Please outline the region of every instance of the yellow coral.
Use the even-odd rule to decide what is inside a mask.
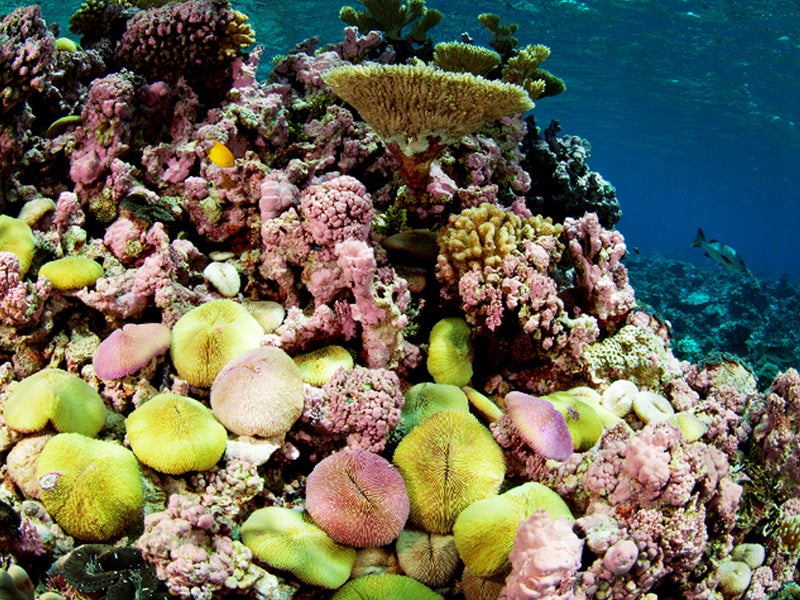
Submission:
[[[455,72],[466,72],[478,75],[485,75],[500,64],[500,55],[492,50],[479,46],[458,42],[445,42],[437,44],[434,48],[434,63],[439,67],[445,70]]]
[[[255,34],[248,22],[248,17],[244,14],[236,10],[232,10],[233,18],[225,27],[225,34],[221,39],[219,51],[219,58],[223,60],[234,58],[240,50],[247,47],[255,42]]]
[[[553,223],[552,219],[539,216],[524,219],[493,204],[484,203],[477,207],[467,209],[451,217],[447,225],[440,230],[438,240],[441,253],[452,265],[458,274],[462,274],[474,267],[480,268],[487,267],[499,268],[507,255],[514,253],[522,253],[526,241],[540,243],[546,238],[552,238],[544,247],[548,248],[549,267],[554,268],[563,250],[563,245],[555,240],[561,234],[562,225]]]
[[[339,66],[324,73],[323,79],[337,95],[356,108],[364,120],[388,143],[395,142],[407,156],[428,149],[429,137],[435,137],[445,143],[451,143],[478,129],[485,123],[501,117],[525,112],[534,106],[523,88],[513,84],[489,80],[467,73],[452,73],[424,65],[372,65]]]
[[[608,380],[626,378],[641,386],[651,385],[655,382],[665,382],[670,379],[667,367],[669,360],[666,342],[651,330],[633,325],[626,325],[615,334],[603,340],[587,346],[582,357],[586,362],[591,380],[598,384]]]

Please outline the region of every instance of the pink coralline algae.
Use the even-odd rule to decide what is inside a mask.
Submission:
[[[305,220],[306,229],[315,243],[324,247],[331,247],[337,243],[352,239],[356,240],[367,241],[371,234],[371,222],[374,215],[371,198],[362,183],[350,176],[339,176],[319,184],[311,185],[302,192],[299,205],[299,212]]]
[[[4,325],[14,327],[22,327],[38,321],[44,309],[46,300],[51,290],[50,282],[46,279],[39,279],[34,283],[24,280],[20,275],[20,266],[19,261],[15,255],[9,252],[0,252],[0,321]]]
[[[0,83],[0,113],[7,113],[22,103],[33,93],[44,89],[55,63],[55,38],[47,28],[41,16],[40,6],[33,5],[26,7],[20,7],[6,15],[0,22]]]
[[[691,571],[703,561],[710,538],[724,538],[734,527],[743,489],[731,479],[726,458],[721,451],[700,442],[689,443],[682,440],[680,430],[666,422],[649,426],[630,437],[618,426],[605,434],[598,448],[582,455],[575,454],[555,472],[539,472],[540,479],[549,481],[564,499],[579,507],[582,514],[575,525],[583,532],[588,548],[598,557],[581,576],[587,595],[598,593],[615,598],[638,598],[658,582],[667,578],[689,591],[702,584],[691,580]],[[619,540],[632,540],[639,550],[635,565],[623,574],[613,573],[605,563],[616,565],[617,556],[605,557]]]
[[[767,476],[775,479],[774,485],[779,498],[796,497],[800,490],[800,417],[800,375],[796,369],[790,369],[776,377],[763,402],[755,405],[750,415],[751,422],[754,426],[752,443],[758,448],[760,465],[767,470]]]
[[[145,532],[133,545],[142,550],[144,560],[154,565],[159,579],[165,582],[170,593],[181,598],[197,600],[209,600],[225,592],[241,593],[251,588],[263,574],[252,562],[252,553],[244,545],[230,537],[231,529],[225,520],[218,519],[213,512],[187,496],[172,494],[165,511],[145,515]]]
[[[399,420],[404,399],[399,386],[399,380],[395,372],[385,369],[370,369],[356,367],[352,370],[339,369],[322,388],[322,393],[308,393],[302,419],[316,429],[324,431],[342,440],[349,448],[378,452],[382,451]]]
[[[172,83],[180,76],[192,79],[191,83],[198,84],[205,78],[213,80],[230,65],[239,49],[252,43],[252,32],[246,23],[247,17],[231,8],[227,1],[198,0],[172,3],[165,6],[137,12],[127,23],[125,31],[116,48],[115,57],[120,64],[144,76],[151,81],[163,80]],[[230,85],[230,73],[225,84]]]
[[[579,219],[566,218],[563,233],[567,241],[567,252],[575,272],[577,300],[578,307],[583,311],[595,317],[602,328],[622,320],[635,308],[634,290],[628,282],[627,270],[621,261],[626,251],[625,241],[619,232],[606,230],[600,224],[596,214],[590,213]]]
[[[587,597],[576,585],[576,575],[580,567],[584,542],[572,530],[571,522],[566,517],[552,521],[545,510],[538,510],[519,524],[510,557],[512,572],[506,579],[506,585],[499,596],[501,600],[582,600]]]
[[[76,133],[75,148],[71,155],[70,177],[76,185],[76,191],[81,200],[85,201],[94,196],[99,190],[94,190],[87,199],[81,190],[96,183],[104,184],[111,168],[112,161],[125,153],[129,148],[132,126],[131,120],[135,96],[135,88],[132,75],[128,74],[113,74],[94,81],[90,89],[88,98],[81,113],[81,125]],[[114,198],[118,201],[122,198]]]

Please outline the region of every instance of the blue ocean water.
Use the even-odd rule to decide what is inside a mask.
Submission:
[[[707,261],[699,250],[688,248],[699,225],[710,236],[736,247],[756,276],[773,277],[785,275],[800,281],[798,226],[800,222],[800,45],[800,6],[792,0],[767,0],[756,3],[730,0],[534,0],[519,2],[429,0],[428,5],[442,11],[446,18],[429,33],[437,42],[458,39],[464,31],[478,43],[487,44],[489,36],[474,18],[482,12],[496,12],[506,22],[518,22],[520,45],[543,42],[553,50],[544,66],[567,81],[566,93],[539,101],[533,112],[540,127],[558,118],[564,134],[580,135],[593,145],[589,165],[615,185],[624,215],[618,226],[631,246],[645,254],[654,253],[702,264]],[[267,58],[285,52],[308,36],[318,35],[323,43],[341,40],[342,23],[338,20],[339,0],[233,0],[234,6],[249,16]],[[68,17],[79,7],[80,1],[55,2],[47,0],[40,3],[47,23],[59,23],[66,34]],[[3,12],[27,3],[21,0],[3,0]]]

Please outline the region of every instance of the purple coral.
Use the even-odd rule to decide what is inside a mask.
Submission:
[[[7,113],[23,102],[33,93],[44,89],[55,62],[55,37],[46,27],[41,15],[41,8],[37,5],[18,8],[7,15],[0,22],[0,80],[0,112]]]
[[[158,579],[165,583],[170,593],[181,598],[197,600],[209,600],[224,592],[242,593],[254,585],[260,574],[252,564],[252,553],[244,545],[230,537],[231,525],[188,496],[173,494],[169,499],[166,510],[145,515],[145,531],[134,545],[142,551],[143,558],[155,566]]]

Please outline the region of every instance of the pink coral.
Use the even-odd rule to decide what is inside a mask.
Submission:
[[[100,343],[94,357],[94,368],[98,377],[106,379],[115,379],[127,376],[136,372],[169,349],[170,343],[170,329],[159,323],[147,323],[139,324],[129,323],[116,330]]]
[[[165,583],[171,594],[188,599],[209,600],[226,591],[242,593],[252,587],[260,574],[251,563],[252,554],[244,545],[230,537],[231,527],[226,521],[219,519],[208,509],[189,497],[173,494],[169,499],[166,510],[145,515],[145,533],[133,544],[142,551],[143,558],[155,566],[158,578]]]
[[[530,447],[536,452],[546,458],[558,460],[564,460],[573,454],[573,442],[565,419],[549,401],[516,391],[506,395],[504,401],[510,423]]]
[[[41,9],[37,4],[26,7],[20,7],[6,15],[0,22],[0,38],[3,42],[0,46],[0,112],[6,113],[25,101],[33,93],[44,89],[55,63],[55,37],[46,27],[41,15]]]
[[[623,236],[619,232],[606,230],[601,226],[596,213],[588,213],[580,219],[569,218],[565,220],[563,234],[567,241],[567,252],[575,272],[576,286],[579,298],[577,302],[579,309],[596,317],[601,327],[621,321],[635,308],[634,292],[628,281],[627,270],[620,261],[626,252]]]
[[[23,280],[20,273],[20,263],[16,256],[9,252],[0,252],[0,322],[7,326],[16,327],[21,327],[29,325],[38,321],[44,309],[46,300],[51,290],[50,282],[45,278],[41,278],[35,283]]]
[[[278,177],[269,177],[261,183],[260,189],[259,208],[262,222],[278,217],[282,213],[288,208],[297,204],[299,197],[299,189],[294,185],[284,176]]]
[[[339,369],[323,387],[324,394],[320,397],[306,395],[307,400],[302,417],[316,428],[345,439],[350,448],[380,452],[385,447],[389,436],[400,419],[401,409],[404,400],[397,375],[392,371],[385,369],[371,369],[356,367],[352,370]]]
[[[500,595],[500,600],[533,600],[540,599],[563,600],[581,600],[587,597],[576,585],[576,575],[581,565],[581,558],[584,542],[573,533],[570,521],[566,518],[551,520],[545,510],[538,510],[519,524],[510,558],[512,565],[512,572],[506,579],[506,585]]]
[[[313,520],[337,542],[358,547],[376,547],[391,543],[401,532],[409,515],[410,505],[403,478],[392,464],[378,454],[362,450],[346,450],[327,457],[318,463],[308,476],[306,484],[306,507]]]
[[[371,198],[362,183],[350,176],[341,176],[310,186],[302,192],[299,207],[300,214],[305,218],[307,230],[316,244],[329,247],[349,239],[365,241],[369,239],[371,234],[371,222],[374,215]]]

